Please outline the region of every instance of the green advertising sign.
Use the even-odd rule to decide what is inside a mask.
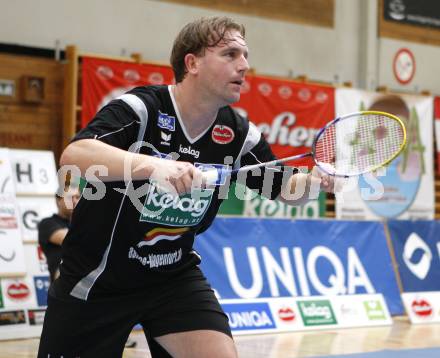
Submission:
[[[363,303],[369,320],[382,320],[386,319],[385,313],[382,306],[381,302],[377,300],[371,300],[367,301],[364,301]]]
[[[233,183],[229,190],[227,198],[223,202],[219,211],[219,215],[226,216],[252,217],[259,218],[275,218],[298,219],[308,219],[325,217],[325,193],[320,193],[318,200],[311,201],[304,205],[299,207],[295,206],[291,206],[276,200],[270,200],[259,195],[247,188],[244,188],[242,185]]]
[[[333,324],[337,324],[337,321],[329,300],[309,300],[305,301],[297,301],[298,307],[303,320],[305,326],[329,325]]]

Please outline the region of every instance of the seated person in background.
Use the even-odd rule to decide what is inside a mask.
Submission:
[[[56,195],[56,202],[58,209],[58,213],[52,215],[51,217],[45,218],[39,223],[38,230],[38,241],[47,259],[48,267],[50,274],[51,283],[59,276],[59,266],[61,259],[61,246],[70,226],[70,221],[73,210],[79,200],[80,194],[78,189],[74,188],[71,188],[64,192],[64,193],[59,190]]]

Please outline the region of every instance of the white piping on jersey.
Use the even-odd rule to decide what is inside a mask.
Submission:
[[[205,131],[204,131],[200,134],[194,138],[191,138],[188,133],[181,117],[175,98],[172,91],[172,85],[168,85],[168,89],[173,105],[177,118],[184,134],[187,140],[192,144],[193,144],[205,135],[211,127],[210,125]]]
[[[233,166],[234,170],[240,167],[241,161],[242,156],[246,155],[248,153],[257,145],[261,138],[261,133],[255,125],[251,122],[249,122],[249,127],[248,132],[242,147]]]
[[[100,139],[113,134],[120,132],[124,130],[128,127],[135,123],[141,123],[138,121],[132,121],[132,122],[126,125],[119,129],[112,132],[107,133],[100,136],[95,135],[95,139]]]
[[[70,293],[70,295],[82,300],[86,301],[90,291],[96,281],[106,268],[109,253],[113,240],[114,234],[119,218],[131,181],[128,183],[119,207],[115,222],[113,227],[108,246],[107,246],[100,263],[97,268],[92,271],[86,276],[81,279],[74,287]],[[131,94],[125,94],[117,98],[122,100],[131,107],[140,119],[140,126],[137,139],[137,142],[143,141],[148,121],[148,111],[144,102],[136,96]],[[141,146],[137,146],[132,152],[139,153]]]

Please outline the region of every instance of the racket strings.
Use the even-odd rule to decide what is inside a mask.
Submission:
[[[380,114],[358,114],[343,119],[334,123],[325,129],[316,143],[314,156],[318,164],[324,167],[325,170],[340,175],[354,175],[373,170],[385,164],[389,161],[400,151],[404,138],[404,130],[400,122],[390,117]]]

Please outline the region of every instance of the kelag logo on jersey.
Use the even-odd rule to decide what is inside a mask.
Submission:
[[[171,226],[192,226],[196,225],[202,220],[208,209],[212,199],[214,189],[195,190],[191,193],[185,194],[177,197],[170,193],[158,191],[156,185],[152,184],[149,188],[144,204],[140,219],[142,221]]]
[[[270,329],[275,328],[274,320],[268,304],[265,301],[260,303],[239,303],[235,304],[229,303],[223,303],[222,307],[229,320],[229,324],[232,330],[253,330]]]
[[[198,162],[194,163],[194,166],[203,172],[209,171],[212,170],[216,170],[218,174],[217,179],[214,185],[217,186],[224,185],[226,181],[227,174],[226,170],[228,169],[228,165],[216,164],[196,163]]]
[[[334,313],[329,300],[312,300],[308,301],[298,301],[297,303],[305,326],[329,325],[337,323]]]
[[[166,129],[170,131],[175,131],[175,117],[169,115],[158,111],[158,126],[163,129]]]

